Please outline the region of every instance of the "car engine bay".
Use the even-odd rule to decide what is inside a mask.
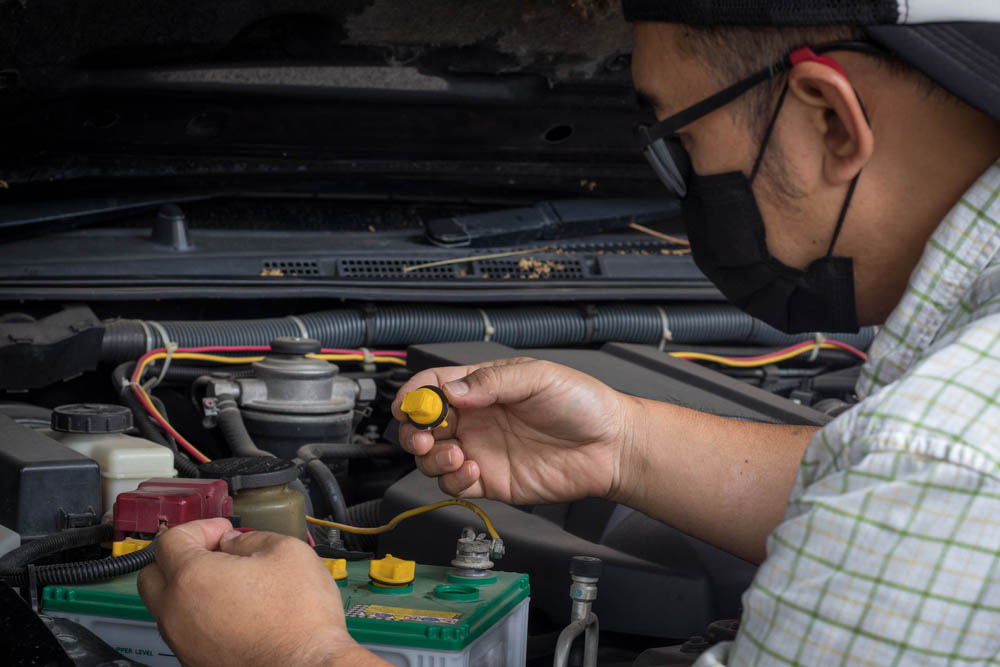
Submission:
[[[605,303],[552,306],[506,304],[456,305],[369,303],[253,319],[211,318],[211,305],[198,303],[186,320],[134,317],[126,305],[95,302],[30,314],[11,310],[0,318],[0,477],[0,574],[49,624],[78,622],[125,657],[149,665],[176,665],[134,591],[134,571],[150,560],[145,548],[161,526],[212,516],[232,517],[244,529],[274,530],[309,542],[344,587],[350,629],[360,640],[398,665],[440,651],[480,664],[577,664],[591,640],[557,646],[560,631],[584,603],[600,620],[600,664],[679,664],[733,632],[742,594],[754,575],[755,566],[623,506],[596,498],[555,505],[519,507],[476,500],[478,519],[444,495],[398,445],[398,424],[389,409],[400,387],[417,371],[525,355],[570,366],[626,393],[736,419],[820,426],[852,405],[853,387],[873,331],[829,339],[819,335],[788,336],[720,303]],[[423,603],[420,617],[403,603],[389,607],[363,597],[401,586]],[[403,620],[423,628],[419,641],[361,626]],[[571,561],[585,588],[592,585],[596,601],[566,600]],[[675,644],[679,662],[642,663],[643,650]],[[125,593],[107,588],[131,578],[133,590],[117,612],[106,600]],[[443,623],[464,639],[429,647],[427,637],[439,637]],[[600,559],[599,579],[574,557]],[[472,600],[491,613],[467,613]],[[260,315],[271,315],[274,304],[260,305]],[[361,535],[336,526],[368,529]]]

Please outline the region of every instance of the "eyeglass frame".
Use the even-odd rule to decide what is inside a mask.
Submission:
[[[680,129],[729,104],[754,87],[792,68],[797,63],[807,61],[819,61],[837,70],[847,79],[846,73],[837,61],[822,55],[835,51],[851,51],[884,58],[889,56],[888,52],[874,43],[859,41],[836,41],[810,47],[806,46],[792,50],[780,59],[767,67],[705,99],[661,121],[650,124],[639,124],[634,127],[643,154],[665,187],[682,200],[687,194],[687,184],[691,171],[690,158],[676,133]]]

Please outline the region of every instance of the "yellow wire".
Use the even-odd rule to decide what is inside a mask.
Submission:
[[[372,528],[356,527],[306,516],[308,523],[337,529],[347,533],[370,535],[383,533],[393,529],[403,520],[440,508],[454,505],[466,507],[475,513],[483,521],[489,534],[492,539],[501,539],[491,520],[485,512],[473,503],[459,499],[449,499],[443,501],[405,511],[392,518],[389,523],[383,526]],[[208,361],[227,364],[244,364],[262,360],[263,356],[249,357],[230,357],[200,353],[174,353],[171,358],[176,359]],[[338,354],[316,354],[309,357],[333,361],[366,361],[364,355]],[[139,366],[137,377],[141,378],[146,367],[150,362],[168,357],[166,352],[149,355]],[[406,366],[406,361],[400,358],[375,356],[375,363],[388,363]],[[152,410],[162,419],[162,415],[158,413],[145,391],[139,385],[138,389],[146,396]],[[202,452],[197,452],[207,459]]]
[[[336,529],[349,533],[363,535],[371,535],[380,534],[391,530],[404,520],[421,514],[441,508],[454,505],[465,507],[475,512],[484,523],[489,534],[492,539],[501,539],[488,515],[480,508],[471,502],[460,499],[449,499],[402,512],[394,517],[385,525],[373,528],[357,527],[324,520],[309,516],[305,517],[308,523]]]
[[[676,352],[670,353],[671,356],[688,360],[695,360],[708,361],[729,367],[746,368],[753,368],[781,362],[811,352],[817,346],[810,346],[804,348],[760,360],[742,361],[705,353],[691,352]],[[842,349],[837,346],[829,344],[820,344],[819,349]]]
[[[264,358],[263,356],[243,357],[230,357],[218,355],[201,353],[174,353],[171,359],[193,360],[206,361],[225,364],[245,364],[260,361]],[[364,355],[342,354],[312,354],[308,357],[332,361],[366,361]],[[165,351],[148,356],[140,365],[138,377],[142,377],[145,369],[150,363],[168,356]],[[403,358],[376,356],[372,358],[375,363],[385,363],[405,366],[406,362]]]
[[[141,385],[137,384],[133,387],[144,397],[147,404],[146,408],[150,410],[164,423],[169,423],[157,409],[154,403],[149,396],[149,395]],[[207,461],[211,461],[210,457],[209,457],[202,452],[189,441],[185,439],[188,448]]]
[[[366,361],[364,355],[343,354],[311,354],[307,357],[333,361]],[[380,363],[393,364],[405,366],[406,362],[404,358],[381,356],[371,357],[375,363]]]
[[[154,361],[170,356],[175,359],[207,361],[226,364],[242,364],[251,363],[262,360],[264,356],[242,357],[231,357],[202,353],[191,353],[183,352],[170,355],[164,351],[149,356],[142,361],[138,369],[137,377],[141,379],[147,366]],[[307,356],[333,361],[365,361],[365,357],[361,355],[341,354],[331,354],[321,355],[309,355]],[[146,400],[149,409],[166,424],[168,422],[157,409],[148,394],[141,385],[137,383],[136,388]],[[390,363],[406,366],[405,360],[400,358],[377,356],[373,358],[376,363]],[[187,445],[195,452],[207,460],[211,460],[188,441]]]

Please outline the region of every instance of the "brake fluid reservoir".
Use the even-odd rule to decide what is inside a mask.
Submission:
[[[132,413],[124,406],[101,404],[71,404],[55,408],[51,415],[51,431],[45,431],[47,435],[73,450],[96,461],[101,470],[103,507],[105,512],[110,511],[118,494],[136,489],[140,482],[152,478],[174,477],[173,453],[167,448],[142,438],[124,434],[132,425]]]
[[[201,476],[226,480],[234,501],[233,514],[239,516],[241,527],[272,531],[307,541],[304,498],[302,494],[288,488],[288,484],[298,478],[298,468],[293,462],[283,459],[267,457],[236,457],[238,458],[216,459],[200,466]]]

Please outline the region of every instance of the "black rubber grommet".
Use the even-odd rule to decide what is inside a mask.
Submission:
[[[600,578],[602,571],[602,561],[598,558],[586,556],[576,556],[571,559],[570,566],[570,575],[590,578]]]

